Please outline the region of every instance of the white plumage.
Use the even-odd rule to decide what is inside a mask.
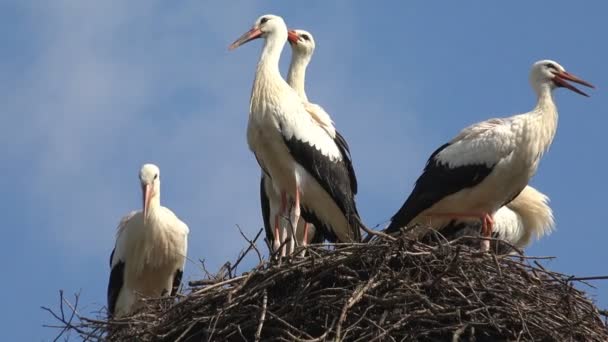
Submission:
[[[551,92],[557,87],[565,87],[586,96],[587,95],[565,81],[568,80],[592,87],[590,84],[566,72],[564,68],[554,61],[542,60],[533,65],[530,75],[530,82],[538,97],[537,106],[530,112],[502,119],[492,119],[467,127],[451,141],[441,147],[432,154],[412,193],[401,208],[393,217],[386,231],[393,232],[406,225],[411,225],[416,223],[429,224],[435,229],[439,229],[455,218],[474,217],[482,220],[483,236],[490,237],[493,224],[493,216],[499,208],[513,200],[524,188],[536,171],[541,157],[549,147],[557,129],[558,114]],[[487,250],[489,246],[488,240],[483,242],[481,250]]]
[[[336,137],[336,131],[333,121],[328,113],[319,105],[310,102],[305,90],[305,83],[306,71],[314,52],[316,46],[314,38],[310,32],[303,30],[291,30],[290,33],[292,34],[288,40],[292,48],[292,58],[288,73],[287,82],[297,93],[302,100],[306,110],[317,124],[326,131],[327,134],[334,138]]]
[[[325,130],[333,139],[337,135],[332,121],[330,117],[321,106],[309,102],[305,89],[306,70],[314,52],[315,46],[314,38],[309,32],[302,30],[291,30],[288,40],[292,49],[292,56],[287,79],[287,83],[296,91],[303,103],[307,112],[317,124]],[[281,195],[274,190],[271,180],[262,173],[262,180],[263,184],[261,188],[262,210],[270,210],[269,213],[263,213],[268,240],[272,242],[272,253],[283,244],[284,248],[281,252],[281,256],[285,256],[287,253],[291,254],[293,250],[287,252],[285,247],[294,245],[292,241],[283,243],[287,240],[292,240],[292,231],[287,226],[281,216],[281,206],[285,205],[281,200]],[[296,231],[297,233],[296,240],[298,245],[305,246],[312,241],[322,242],[322,236],[317,236],[315,226],[300,218]],[[266,209],[264,201],[268,202]]]
[[[279,70],[279,60],[281,51],[288,37],[287,28],[282,18],[272,15],[265,15],[258,18],[252,28],[230,46],[235,48],[253,39],[265,37],[265,44],[258,64],[251,97],[247,136],[248,143],[263,171],[272,180],[273,186],[278,193],[285,192],[287,197],[294,199],[291,221],[293,227],[297,227],[302,208],[318,229],[322,226],[340,241],[360,241],[359,219],[354,200],[355,178],[350,161],[347,157],[347,149],[326,132],[308,112],[297,92],[289,86],[281,76]]]
[[[555,224],[552,210],[548,204],[549,200],[547,196],[531,186],[526,186],[522,192],[512,201],[498,210],[494,217],[495,224],[494,231],[497,237],[504,240],[521,249],[526,248],[532,241],[532,239],[538,240],[543,236],[551,233]]]
[[[555,224],[552,210],[548,204],[549,200],[547,196],[531,186],[526,186],[518,196],[508,204],[502,207],[495,213],[494,218],[493,237],[503,240],[520,249],[524,249],[531,243],[533,239],[539,239],[543,236],[552,232]],[[440,231],[447,239],[451,240],[463,236],[475,236],[479,235],[480,225],[479,221],[473,221],[465,219],[452,222]],[[497,252],[502,253],[509,252],[511,248],[498,244]]]
[[[175,293],[180,284],[187,253],[187,236],[189,232],[187,225],[183,222],[169,209],[160,205],[160,172],[157,166],[150,164],[145,164],[141,169],[139,177],[141,183],[143,199],[143,210],[132,212],[123,218],[118,227],[116,243],[110,259],[111,271],[108,287],[108,306],[109,314],[115,316],[123,316],[131,313],[138,308],[140,297],[158,297]]]

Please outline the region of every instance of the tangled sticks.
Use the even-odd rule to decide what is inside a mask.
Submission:
[[[158,341],[211,341],[298,340],[313,341],[336,340],[361,341],[501,341],[508,340],[579,341],[608,341],[608,329],[598,310],[581,291],[575,289],[567,276],[546,270],[531,257],[512,257],[481,254],[464,245],[441,243],[429,245],[403,238],[378,237],[368,244],[347,244],[333,250],[314,246],[309,256],[284,262],[280,265],[263,263],[249,273],[194,287],[177,302],[166,298],[146,301],[147,308],[135,316],[110,322],[79,317],[79,323],[62,324],[87,339]]]

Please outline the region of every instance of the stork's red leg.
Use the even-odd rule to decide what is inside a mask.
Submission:
[[[273,249],[273,253],[275,253],[279,250],[281,242],[280,241],[280,230],[279,226],[280,220],[280,214],[276,213],[278,214],[275,214],[274,227],[274,232]]]
[[[282,232],[280,241],[280,245],[282,245],[280,256],[285,258],[286,254],[286,249],[287,247],[285,242],[288,236],[287,231],[285,226],[282,227]],[[287,196],[285,191],[281,191],[281,201],[280,216],[284,216],[286,214],[287,208]]]
[[[308,237],[308,233],[309,223],[307,222],[305,222],[304,227],[304,232],[302,244],[303,246],[307,246]]]
[[[485,238],[481,241],[481,245],[480,250],[483,252],[489,251],[490,247],[490,240],[486,239],[491,237],[494,223],[493,219],[490,215],[486,213],[482,218],[482,237]]]
[[[301,246],[302,246],[306,247],[308,243],[308,234],[309,224],[310,223],[306,222],[304,224],[304,230],[303,239],[301,242]],[[306,253],[306,251],[304,248],[299,256],[304,257]]]
[[[292,210],[292,218],[291,222],[292,230],[292,238],[290,242],[290,254],[294,252],[295,248],[295,242],[297,235],[297,231],[298,223],[300,216],[301,212],[300,205],[300,189],[298,185],[296,185],[295,200],[294,206]]]
[[[482,238],[490,238],[492,233],[494,221],[491,215],[487,213],[476,213],[470,212],[472,213],[430,213],[425,216],[432,217],[434,216],[439,217],[446,217],[455,219],[462,218],[478,218],[481,220],[482,226],[481,234]],[[490,246],[490,241],[486,239],[482,239],[480,249],[483,252],[488,251]]]

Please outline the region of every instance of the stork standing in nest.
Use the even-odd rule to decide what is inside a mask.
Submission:
[[[500,208],[494,216],[494,224],[492,237],[498,239],[506,241],[509,244],[521,250],[525,248],[531,243],[533,239],[538,239],[552,232],[555,224],[552,210],[548,204],[549,200],[547,196],[531,186],[526,186],[518,196],[508,204]],[[479,236],[481,229],[481,225],[479,221],[462,220],[456,220],[451,222],[439,231],[446,239],[451,240],[463,236]],[[491,249],[500,254],[505,254],[511,252],[512,248],[507,245],[501,244],[498,242]]]
[[[288,37],[287,27],[282,18],[274,15],[264,15],[257,19],[252,28],[233,43],[229,48],[233,49],[256,38],[264,38],[265,42],[257,68],[251,97],[247,136],[248,143],[266,177],[270,179],[273,187],[285,204],[288,199],[294,199],[294,205],[289,216],[292,229],[297,229],[300,217],[313,224],[329,239],[334,241],[349,242],[360,241],[360,230],[361,221],[355,204],[356,182],[346,143],[337,134],[334,138],[315,120],[298,94],[281,76],[279,70],[279,58],[284,45]],[[287,205],[283,205],[279,211],[287,211]],[[293,251],[294,247],[292,243],[288,251]]]
[[[290,30],[288,37],[292,50],[292,57],[288,73],[287,82],[299,95],[308,113],[317,124],[325,130],[330,137],[340,139],[347,152],[344,156],[351,167],[349,150],[346,141],[335,128],[333,121],[327,112],[320,106],[309,101],[305,89],[306,70],[310,62],[315,49],[315,40],[311,33],[304,30]],[[285,205],[280,196],[274,189],[271,180],[262,172],[261,196],[262,210],[268,242],[272,243],[274,253],[281,244],[285,247],[284,241],[292,238],[291,230],[284,225],[280,229],[280,208]],[[300,218],[298,223],[296,241],[301,246],[305,246],[311,243],[321,243],[324,239],[324,234],[311,224]],[[353,193],[356,194],[357,189],[356,178],[353,178]],[[270,222],[271,218],[275,220],[273,229]],[[285,251],[281,251],[281,256],[286,255]]]
[[[160,205],[160,171],[158,167],[152,164],[144,164],[139,174],[143,200],[143,210],[131,212],[121,220],[118,229],[115,246],[110,257],[111,272],[107,291],[108,309],[110,316],[118,317],[130,314],[141,305],[140,298],[153,298],[169,295],[175,295],[181,282],[187,253],[187,237],[190,229],[169,209]]]
[[[477,217],[482,223],[482,236],[491,237],[494,223],[493,217],[499,208],[511,202],[526,186],[536,171],[540,160],[551,144],[557,128],[558,114],[552,93],[555,88],[564,87],[585,96],[589,96],[568,82],[569,81],[592,87],[592,85],[569,73],[557,62],[549,60],[542,60],[534,63],[530,73],[530,82],[537,96],[537,104],[531,112],[500,119],[492,119],[475,124],[466,128],[452,140],[440,147],[430,157],[412,192],[398,212],[393,216],[386,231],[390,233],[398,231],[402,227],[418,224],[430,224],[433,229],[440,229],[453,219]],[[489,240],[482,240],[481,251],[489,250]],[[412,234],[417,235],[423,232],[414,230]]]

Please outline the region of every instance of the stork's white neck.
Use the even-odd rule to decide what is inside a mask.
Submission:
[[[305,76],[307,67],[310,61],[311,57],[310,55],[301,54],[294,51],[292,57],[287,79],[287,83],[296,91],[298,95],[303,101],[308,102],[308,99],[305,90]]]
[[[160,201],[160,188],[158,185],[157,187],[154,194],[150,199],[147,215],[146,219],[149,219],[155,216],[155,214],[161,206]]]
[[[557,126],[558,115],[557,108],[554,101],[551,87],[547,85],[546,87],[541,88],[541,92],[539,90],[537,104],[534,111],[541,116],[543,121],[545,125],[553,126]]]
[[[533,111],[530,114],[531,129],[534,133],[529,138],[533,141],[529,142],[531,143],[540,157],[543,153],[548,149],[552,142],[556,132],[558,121],[558,112],[552,94],[553,89],[550,85],[544,84],[538,88],[537,92],[538,96],[537,104]]]
[[[279,70],[279,60],[283,47],[287,40],[287,28],[280,30],[267,35],[261,56],[258,63],[256,75],[253,86],[250,104],[250,115],[259,115],[265,113],[268,104],[279,101],[280,94],[286,91],[293,91],[282,77]]]
[[[551,86],[547,84],[542,84],[537,90],[537,102],[536,109],[543,111],[547,110],[552,111],[556,111],[556,107],[553,98],[552,92],[553,90]]]
[[[257,83],[259,78],[262,77],[278,78],[282,79],[279,69],[279,61],[282,50],[287,38],[287,29],[283,30],[278,30],[271,33],[266,36],[262,52],[258,63],[255,83]]]

